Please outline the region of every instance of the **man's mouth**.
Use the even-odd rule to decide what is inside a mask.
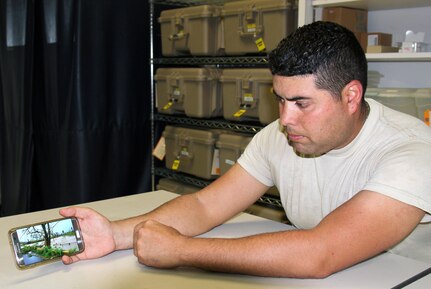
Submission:
[[[288,133],[286,134],[288,139],[290,140],[288,141],[298,141],[304,137],[301,135],[294,134],[290,133]]]
[[[291,141],[298,141],[302,139],[304,137],[301,135],[291,134],[287,134],[287,138]]]
[[[298,141],[304,138],[304,136],[302,135],[296,134],[293,132],[289,132],[287,127],[285,126],[283,126],[282,130],[289,142],[290,141],[294,141],[292,142]]]

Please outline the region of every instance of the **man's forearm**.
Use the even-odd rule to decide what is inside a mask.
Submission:
[[[151,212],[138,216],[122,220],[116,221],[112,223],[117,250],[133,248],[133,236],[134,228],[140,223],[150,219],[155,220],[161,223],[174,228],[186,236],[194,236],[203,233],[212,228],[212,223],[205,220],[205,214],[198,198],[193,194],[178,197],[162,205]]]
[[[189,239],[187,243],[181,251],[180,262],[182,266],[191,266],[213,271],[218,271],[262,276],[283,277],[310,278],[321,278],[333,273],[325,268],[324,249],[318,242],[311,243],[311,233],[307,231],[293,231],[263,234],[247,237],[235,239],[215,239],[197,238]]]

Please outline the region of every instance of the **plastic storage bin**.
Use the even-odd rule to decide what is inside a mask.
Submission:
[[[378,101],[383,104],[393,109],[413,116],[418,118],[416,103],[414,95],[416,89],[404,88],[389,88],[385,89],[373,90],[378,92],[373,95],[367,93],[367,95]]]
[[[220,116],[223,114],[220,87],[218,80],[221,70],[209,68],[158,68],[155,76],[156,84],[156,92],[157,108],[158,112],[165,114],[185,114],[190,117],[205,118]]]
[[[417,114],[418,118],[426,122],[426,111],[431,110],[431,88],[421,88],[416,90],[414,94],[417,111]],[[429,123],[429,118],[428,121]]]
[[[183,183],[178,181],[167,178],[161,178],[156,186],[157,190],[164,190],[172,192],[183,195],[192,193],[196,192],[200,190],[200,188],[192,185],[186,184]]]
[[[253,204],[253,205],[246,209],[245,212],[254,215],[271,220],[282,223],[289,223],[286,214],[283,209],[278,209],[264,206],[257,204]]]
[[[221,14],[223,19],[224,30],[224,39],[225,53],[228,55],[240,55],[250,53],[268,52],[275,48],[281,40],[295,30],[297,26],[297,1],[281,0],[248,0],[246,1],[238,1],[225,3]]]
[[[273,220],[279,222],[290,224],[290,221],[289,221],[283,208],[273,206],[269,205],[262,205],[258,203],[256,203],[251,206],[245,210],[245,212],[265,218]],[[280,198],[280,194],[277,188],[278,187],[272,186],[274,187],[269,188],[267,192],[265,192],[265,195],[268,196],[278,199]]]
[[[268,69],[255,68],[251,69],[234,68],[232,69],[224,69],[220,79],[223,103],[223,117],[228,120],[238,121],[251,120],[259,120],[262,124],[267,124],[277,119],[279,115],[278,106],[277,102],[272,92],[272,75]]]
[[[162,134],[165,139],[165,149],[166,147],[165,163],[166,167],[175,171],[187,173],[202,178],[210,180],[216,178],[219,174],[219,170],[217,154],[215,154],[215,145],[221,133],[226,132],[219,130],[204,130],[169,126],[168,124],[165,128]]]
[[[160,23],[162,52],[163,56],[200,55],[216,55],[222,52],[222,39],[223,35],[221,29],[220,20],[220,15],[221,7],[214,5],[200,5],[191,7],[171,9],[162,11],[158,21]]]
[[[218,141],[216,142],[216,146],[219,150],[220,168],[220,175],[222,175],[228,171],[236,162],[237,160],[244,151],[246,147],[251,140],[252,136],[237,134],[225,133],[227,134],[220,134]]]

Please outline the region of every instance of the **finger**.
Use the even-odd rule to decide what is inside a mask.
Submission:
[[[60,209],[59,213],[65,217],[75,217],[79,219],[84,219],[93,215],[95,211],[89,208],[79,207],[70,207],[66,208]]]
[[[63,216],[64,217],[68,217],[75,216],[76,212],[76,208],[72,207],[67,207],[69,208],[63,208],[59,210],[59,214]]]
[[[135,227],[133,235],[133,248],[134,254],[137,258],[138,256],[138,251],[137,247],[138,237],[137,238],[138,234],[138,229]]]
[[[62,262],[66,265],[67,265],[80,261],[80,257],[79,259],[78,255],[71,256],[65,255],[63,255],[62,258]]]

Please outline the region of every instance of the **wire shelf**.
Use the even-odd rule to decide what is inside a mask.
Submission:
[[[230,1],[228,0],[179,0],[149,0],[149,3],[156,4],[166,5],[177,6],[187,6],[204,5],[208,4],[209,5],[220,5],[224,3]]]
[[[252,133],[254,134],[260,131],[264,126],[262,125],[235,123],[227,121],[223,119],[201,119],[182,116],[167,115],[161,114],[154,114],[154,120],[161,121],[168,123],[178,124],[183,125],[192,126],[196,126],[205,128],[226,129],[238,132],[248,133]]]
[[[212,180],[204,180],[197,177],[186,174],[173,171],[164,167],[156,167],[154,171],[155,175],[175,180],[186,184],[193,185],[200,188],[203,188],[211,184]],[[276,197],[264,195],[256,202],[269,206],[279,208],[283,208],[280,199],[274,198]]]
[[[197,177],[188,175],[183,173],[175,172],[166,168],[160,167],[156,167],[155,169],[155,173],[157,176],[164,177],[171,179],[201,188],[208,186],[212,181],[210,180],[205,180],[198,178]]]
[[[190,66],[199,65],[212,65],[220,67],[224,67],[233,66],[238,67],[251,66],[255,66],[268,67],[268,58],[265,56],[243,56],[239,57],[176,57],[156,58],[152,58],[150,61],[151,64],[164,65],[186,65]]]

